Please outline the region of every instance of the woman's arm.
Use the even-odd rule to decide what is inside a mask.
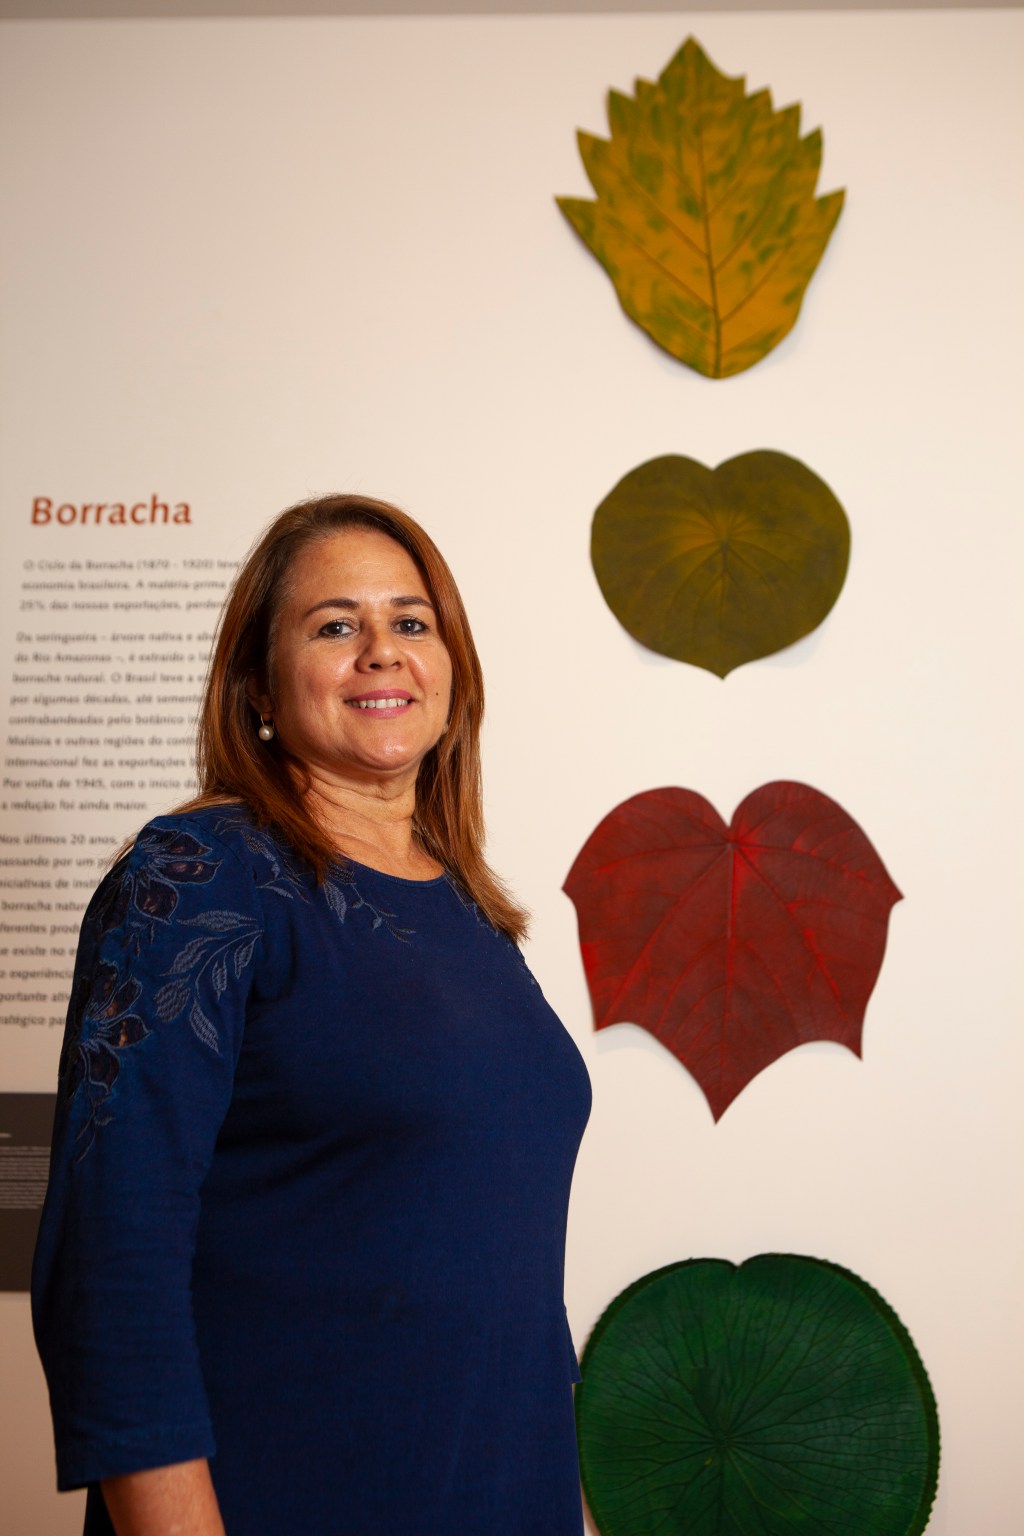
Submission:
[[[251,871],[205,822],[163,818],[142,831],[131,854],[106,877],[84,920],[62,1063],[49,1186],[40,1224],[33,1279],[35,1332],[49,1383],[56,1431],[58,1488],[99,1485],[145,1468],[180,1467],[212,1455],[215,1445],[193,1308],[192,1270],[205,1181],[234,1091],[234,1075],[263,928],[262,904]],[[220,1531],[220,1521],[195,1532]]]
[[[226,1536],[206,1459],[200,1459],[105,1479],[101,1484],[105,1501],[117,1536]]]

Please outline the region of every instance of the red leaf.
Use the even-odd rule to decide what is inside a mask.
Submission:
[[[620,805],[599,824],[576,859],[563,887],[578,911],[581,950],[598,1029],[627,1020],[646,1028],[674,1053],[700,1084],[716,1120],[755,1075],[790,1049],[813,1039],[835,1040],[859,1056],[864,1012],[885,953],[889,911],[902,898],[864,832],[838,804],[810,786],[780,780],[753,791],[738,808],[729,828],[703,796],[677,787],[643,792]]]

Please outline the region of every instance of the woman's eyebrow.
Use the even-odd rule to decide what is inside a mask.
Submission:
[[[314,605],[302,615],[304,619],[321,610],[331,608],[340,608],[344,610],[356,610],[360,605],[357,600],[345,597],[332,597],[321,601]],[[415,595],[398,595],[390,599],[390,604],[393,608],[415,606],[427,608],[433,611],[433,606],[429,600],[424,597]]]

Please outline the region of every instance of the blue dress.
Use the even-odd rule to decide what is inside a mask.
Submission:
[[[578,1376],[563,1305],[564,1238],[570,1177],[591,1101],[585,1066],[514,946],[492,928],[451,878],[409,882],[350,863],[323,885],[238,806],[155,819],[98,889],[84,920],[62,1061],[51,1179],[36,1256],[33,1318],[52,1397],[60,1488],[90,1485],[88,1536],[111,1531],[96,1483],[107,1476],[207,1456],[229,1536],[578,1536],[582,1530],[571,1385]]]

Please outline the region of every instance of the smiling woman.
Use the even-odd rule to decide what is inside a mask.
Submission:
[[[238,798],[252,808],[262,826],[276,825],[319,875],[368,833],[378,862],[407,858],[422,866],[422,855],[455,876],[491,922],[517,942],[525,933],[525,915],[484,861],[479,739],[484,703],[483,678],[465,609],[448,565],[427,533],[402,510],[368,497],[336,496],[300,504],[276,518],[240,569],[221,618],[199,725],[196,766],[202,793],[189,809]],[[366,641],[418,629],[422,623],[424,639],[414,651],[410,634],[405,656],[444,651],[450,671],[449,691],[434,743],[421,756],[411,784],[387,773],[332,772],[322,758],[323,744],[307,759],[304,732],[313,713],[304,680],[328,675],[343,655],[362,654],[352,672],[364,680],[352,692],[373,693],[364,679],[384,677],[414,695],[412,682],[396,677],[395,656],[367,656]],[[258,738],[260,718],[274,736]],[[337,743],[328,755],[338,770]],[[334,694],[335,715],[345,708]]]
[[[239,572],[218,632],[198,733],[199,797],[143,829],[102,884],[85,916],[62,1060],[52,1170],[34,1274],[34,1320],[53,1401],[60,1487],[88,1486],[87,1536],[279,1536],[286,1532],[354,1536],[579,1536],[583,1532],[570,1383],[578,1376],[561,1295],[569,1179],[590,1105],[586,1068],[517,951],[525,916],[483,860],[479,746],[484,687],[460,596],[441,554],[414,520],[384,503],[339,495],[289,509],[267,531]]]

